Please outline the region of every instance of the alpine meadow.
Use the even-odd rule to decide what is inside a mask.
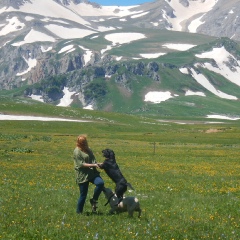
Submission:
[[[191,120],[187,120],[185,124],[180,124],[169,121],[164,122],[144,117],[120,114],[59,107],[44,104],[28,100],[20,99],[15,103],[7,98],[1,98],[1,112],[9,114],[16,114],[20,112],[24,115],[31,113],[35,116],[48,116],[83,120],[87,122],[45,121],[34,121],[2,120],[0,125],[1,157],[1,196],[0,200],[1,228],[0,239],[7,239],[164,239],[239,239],[239,216],[240,168],[239,159],[240,141],[239,137],[240,131],[239,121],[223,120],[219,123]],[[139,199],[142,210],[142,217],[137,219],[137,214],[132,218],[128,217],[127,213],[108,215],[109,205],[105,206],[106,200],[102,194],[99,200],[98,214],[92,214],[89,201],[94,185],[90,185],[89,196],[86,202],[85,213],[80,216],[75,213],[76,202],[79,196],[79,191],[75,181],[72,153],[75,146],[77,136],[81,133],[86,133],[89,139],[89,143],[95,154],[98,161],[102,163],[101,149],[110,148],[115,151],[117,161],[127,179],[134,186],[135,191],[126,193],[126,196],[135,196]],[[114,189],[114,185],[102,170],[101,175],[105,182],[105,186]]]
[[[240,240],[240,61],[240,0],[154,0],[131,6],[103,6],[92,1],[79,0],[0,0],[0,208],[0,240],[121,240],[125,239],[150,240]],[[83,158],[94,159],[88,148],[75,148],[80,134],[85,134],[98,164],[105,161],[101,150],[108,149],[113,150],[121,172],[134,189],[128,188],[124,195],[134,202],[136,211],[141,207],[141,218],[135,211],[132,218],[128,212],[109,213],[112,202],[102,192],[99,198],[93,196],[95,185],[90,183],[84,209],[80,208],[80,186],[82,197],[87,182],[76,181],[76,169],[79,177],[84,165],[77,165],[73,155],[84,154]],[[114,190],[116,185],[103,169],[97,168],[106,188]],[[85,161],[85,167],[100,167],[95,162]],[[119,208],[126,199],[115,205]],[[97,209],[91,207],[97,202]],[[93,170],[85,168],[86,172]]]

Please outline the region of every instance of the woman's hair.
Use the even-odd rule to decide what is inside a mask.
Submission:
[[[80,150],[86,153],[88,153],[89,149],[86,135],[79,135],[77,139],[77,147],[81,149]]]

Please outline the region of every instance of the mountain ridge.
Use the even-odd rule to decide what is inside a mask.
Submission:
[[[25,86],[24,95],[33,97],[37,96],[43,101],[63,106],[61,102],[66,94],[71,100],[66,101],[71,105],[81,107],[116,111],[141,112],[146,108],[146,104],[151,108],[145,99],[148,93],[146,89],[171,97],[166,99],[168,103],[178,96],[183,96],[187,93],[209,96],[209,93],[220,98],[238,102],[240,97],[234,87],[239,88],[240,65],[239,46],[238,19],[235,14],[238,8],[237,1],[230,1],[226,4],[223,0],[199,1],[176,0],[170,1],[164,1],[160,0],[135,6],[122,7],[114,6],[106,7],[87,1],[58,0],[54,1],[25,0],[17,1],[4,0],[0,6],[0,18],[5,22],[0,25],[0,55],[2,60],[0,64],[0,89],[13,89]],[[229,26],[219,25],[222,30],[212,30],[211,19],[223,19],[228,23],[229,19],[234,22]],[[188,78],[189,82],[181,84],[168,80],[169,76],[177,80]],[[117,103],[116,99],[124,105],[127,98],[130,103],[124,107]],[[159,99],[151,102],[164,105]],[[211,30],[211,35],[205,32]],[[220,52],[221,58],[216,57]],[[126,98],[123,102],[120,98]]]

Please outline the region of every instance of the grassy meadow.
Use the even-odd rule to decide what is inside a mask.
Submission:
[[[97,114],[92,118],[95,122],[49,122],[27,121],[0,121],[0,167],[1,171],[0,208],[0,239],[8,240],[15,239],[39,239],[43,240],[66,239],[161,239],[166,240],[189,239],[222,239],[235,240],[240,239],[240,163],[239,159],[240,145],[240,126],[239,121],[227,121],[221,124],[189,124],[183,125],[131,116],[90,111],[87,116]],[[126,192],[128,196],[135,194],[140,200],[142,211],[142,217],[137,219],[137,214],[132,218],[128,217],[126,212],[118,215],[108,215],[109,206],[104,206],[106,200],[102,194],[99,200],[98,214],[91,214],[90,200],[94,185],[90,185],[88,197],[84,210],[85,214],[79,216],[75,213],[76,203],[79,196],[79,191],[75,181],[72,154],[75,147],[76,137],[82,133],[88,134],[89,144],[99,162],[103,161],[101,150],[105,148],[112,148],[116,154],[116,158],[123,173],[127,179],[135,188],[135,192]],[[101,172],[106,187],[114,188],[114,185],[104,172]],[[67,110],[58,108],[62,115],[68,116]],[[14,113],[8,111],[1,106],[0,111],[7,113]]]

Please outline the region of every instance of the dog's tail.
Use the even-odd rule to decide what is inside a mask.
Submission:
[[[127,181],[127,185],[131,190],[135,191],[136,190],[132,187],[131,183],[128,183]]]

